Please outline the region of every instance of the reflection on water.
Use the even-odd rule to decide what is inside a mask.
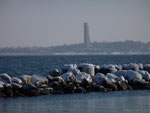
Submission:
[[[100,93],[96,93],[76,94],[54,95],[35,97],[29,97],[9,98],[1,98],[0,101],[0,113],[52,113],[59,113],[57,112],[66,113],[93,113],[140,113],[150,113],[150,91],[146,90],[142,91],[120,91],[116,92]]]

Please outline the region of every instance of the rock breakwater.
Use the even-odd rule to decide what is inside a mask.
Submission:
[[[101,65],[103,66],[98,65],[83,63],[78,65],[74,64],[66,64],[60,69],[62,70],[55,69],[51,71],[50,72],[47,76],[37,75],[24,75],[13,77],[10,76],[6,73],[4,73],[0,74],[0,97],[9,97],[28,96],[32,96],[47,95],[53,94],[74,93],[78,93],[95,92],[99,92],[118,91],[119,90],[150,89],[150,64],[144,64],[146,65],[133,63],[121,65],[115,65],[111,64],[107,65]]]

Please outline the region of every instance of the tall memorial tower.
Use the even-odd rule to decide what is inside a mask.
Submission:
[[[90,48],[91,44],[90,40],[89,31],[88,23],[84,23],[84,44],[85,48]]]

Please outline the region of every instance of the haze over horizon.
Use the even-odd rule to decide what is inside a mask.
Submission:
[[[83,41],[83,23],[86,22],[89,24],[91,42],[114,41],[134,40],[135,41],[149,42],[150,40],[150,0],[21,0],[23,1],[17,0],[0,0],[0,47],[25,46],[46,46],[44,47],[50,46],[67,44],[82,43]]]

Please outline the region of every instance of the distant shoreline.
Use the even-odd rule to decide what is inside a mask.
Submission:
[[[60,53],[46,54],[32,53],[34,54],[28,53],[0,53],[0,56],[62,56],[60,55],[64,56],[63,55],[67,56],[78,55],[76,56],[81,55],[150,55],[150,53],[121,53],[117,52],[111,53],[79,53],[73,52],[69,52],[67,53]]]

